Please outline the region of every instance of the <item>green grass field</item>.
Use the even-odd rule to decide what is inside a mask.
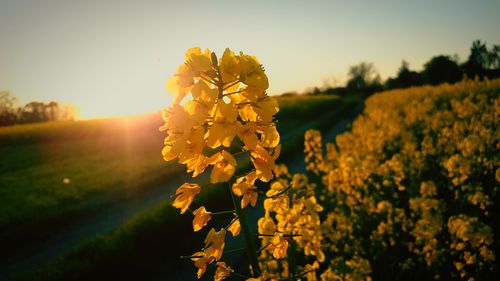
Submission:
[[[1,205],[0,225],[21,225],[28,221],[34,223],[50,218],[61,218],[67,214],[94,208],[113,199],[134,196],[147,191],[147,186],[153,184],[173,170],[173,166],[162,161],[159,150],[162,144],[162,137],[156,128],[161,123],[156,114],[146,117],[130,119],[117,119],[41,124],[9,127],[0,129],[0,136],[2,161],[0,167]]]
[[[50,220],[52,222],[62,221],[90,213],[113,201],[139,197],[157,187],[167,180],[171,174],[182,169],[178,164],[164,162],[160,154],[163,143],[163,134],[157,130],[162,123],[158,113],[141,117],[23,125],[0,128],[0,154],[2,158],[0,166],[0,224],[2,228],[22,228],[26,225],[38,225]],[[301,97],[301,96],[280,98],[279,129],[282,134],[314,117],[313,111],[324,111],[340,102],[335,96]]]
[[[28,228],[40,227],[47,220],[63,222],[70,220],[77,216],[94,212],[112,202],[140,197],[165,181],[176,171],[184,172],[183,168],[173,163],[166,163],[161,159],[162,136],[157,129],[162,122],[156,114],[140,118],[96,120],[67,123],[56,123],[8,127],[0,130],[1,155],[7,155],[0,168],[1,182],[3,187],[0,202],[2,210],[1,225],[16,224],[23,225],[23,221],[29,220]],[[178,228],[190,224],[177,217],[177,212],[170,209],[169,205],[163,205],[139,215],[109,235],[96,238],[72,254],[74,264],[65,263],[66,273],[79,271],[92,272],[100,272],[95,266],[85,270],[89,263],[103,264],[107,267],[114,262],[109,255],[114,255],[118,252],[124,259],[127,251],[141,251],[132,240],[157,241],[159,232],[164,234],[174,223]],[[289,134],[290,145],[284,148],[284,158],[288,151],[299,149],[306,127],[317,127],[322,125],[314,120],[318,119],[317,112],[339,114],[344,114],[344,110],[350,108],[360,100],[341,98],[330,96],[295,96],[279,98],[280,108],[278,128],[282,136],[305,124],[305,128],[299,128],[295,134]],[[92,258],[100,261],[78,261],[86,251],[93,251]],[[52,277],[60,275],[61,266],[56,266],[50,275]],[[181,252],[182,245],[177,245],[168,251]],[[149,233],[154,233],[155,238],[144,239]],[[64,178],[69,178],[71,182],[67,184],[63,183]],[[213,202],[219,207],[225,207],[219,202]],[[205,198],[210,198],[210,193],[206,193]],[[62,274],[63,280],[68,275]],[[151,255],[143,251],[143,255]],[[123,248],[125,244],[132,244]]]

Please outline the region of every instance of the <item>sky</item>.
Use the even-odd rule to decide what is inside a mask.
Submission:
[[[8,90],[19,99],[19,105],[32,101],[55,101],[76,105],[82,118],[91,118],[121,115],[132,115],[155,111],[168,106],[174,97],[165,90],[165,82],[183,61],[185,49],[196,46],[221,54],[226,47],[257,56],[265,68],[270,82],[269,95],[292,91],[302,92],[309,87],[322,86],[327,82],[336,86],[345,83],[349,66],[365,61],[373,63],[383,79],[394,76],[403,59],[409,62],[411,70],[421,70],[424,63],[433,56],[441,54],[458,55],[462,61],[466,60],[473,40],[479,39],[491,45],[500,43],[500,16],[500,1],[437,0],[393,1],[215,1],[151,1],[102,1],[0,0],[0,90]]]

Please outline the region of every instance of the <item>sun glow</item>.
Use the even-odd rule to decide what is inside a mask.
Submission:
[[[148,113],[160,111],[164,106],[170,102],[172,96],[164,92],[162,95],[152,95],[145,99],[141,97],[140,98],[132,97],[123,97],[120,103],[103,101],[98,103],[83,100],[77,103],[78,107],[78,119],[84,119],[82,120],[90,119],[116,117],[123,117],[141,115]]]

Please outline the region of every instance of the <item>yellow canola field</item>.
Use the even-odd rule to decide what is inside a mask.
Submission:
[[[353,123],[351,131],[338,136],[334,144],[328,143],[324,152],[318,131],[307,131],[305,139],[307,169],[315,174],[324,187],[321,192],[321,203],[328,215],[322,224],[328,264],[323,266],[322,280],[384,280],[435,279],[490,280],[499,269],[495,267],[499,245],[499,198],[500,184],[499,152],[500,80],[485,81],[465,81],[452,85],[430,86],[383,92],[367,99],[364,112]]]

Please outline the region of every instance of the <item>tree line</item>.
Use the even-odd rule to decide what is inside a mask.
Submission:
[[[467,61],[460,63],[457,56],[441,55],[435,56],[425,63],[422,71],[418,72],[410,69],[409,64],[404,59],[395,77],[390,77],[384,83],[372,63],[362,62],[357,65],[351,66],[348,73],[348,79],[345,87],[335,87],[327,86],[322,89],[316,87],[308,94],[317,94],[321,93],[332,94],[345,94],[355,92],[369,94],[380,91],[394,89],[425,85],[436,85],[444,83],[455,83],[465,78],[482,80],[486,78],[490,79],[500,77],[500,45],[494,45],[489,49],[485,42],[477,40],[472,43]]]
[[[16,106],[17,98],[8,91],[0,91],[0,126],[5,126],[19,124],[43,122],[65,120],[74,120],[76,116],[74,107],[70,105],[63,105],[53,101],[47,103],[34,101],[28,103],[23,106]]]

